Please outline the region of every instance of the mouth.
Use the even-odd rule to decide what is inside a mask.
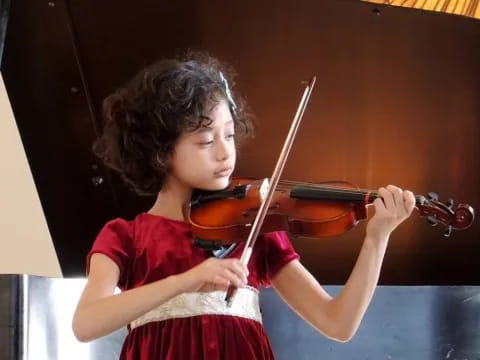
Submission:
[[[214,176],[217,177],[227,177],[231,174],[232,170],[232,168],[228,167],[229,168],[224,168],[214,173]]]

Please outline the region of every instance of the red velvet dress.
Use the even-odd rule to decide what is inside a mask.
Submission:
[[[145,360],[149,359],[162,360],[187,360],[195,359],[216,360],[225,359],[234,360],[275,359],[268,339],[261,323],[248,318],[221,314],[209,314],[150,322],[134,328],[127,326],[128,334],[123,344],[120,360]],[[112,259],[120,268],[120,276],[118,286],[122,291],[138,287],[172,275],[184,272],[205,260],[209,255],[203,250],[193,245],[190,224],[181,221],[177,221],[146,213],[142,213],[132,220],[128,221],[118,218],[108,222],[98,235],[92,248],[87,257],[87,272],[90,256],[94,253],[101,253]],[[248,285],[257,289],[261,286],[270,286],[270,281],[285,264],[300,257],[292,247],[288,238],[284,232],[268,233],[257,240],[248,266],[249,270]],[[228,256],[239,258],[245,245],[241,244]]]

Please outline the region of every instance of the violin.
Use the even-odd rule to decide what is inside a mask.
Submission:
[[[287,231],[293,236],[316,238],[339,235],[353,228],[362,220],[367,218],[367,208],[379,195],[374,191],[359,189],[356,185],[342,181],[323,182],[318,184],[287,181],[280,181],[275,190],[266,215],[260,229],[259,234],[277,231]],[[199,194],[190,205],[190,221],[194,237],[211,243],[214,247],[246,241],[269,185],[269,179],[258,180],[253,178],[233,178],[226,189],[219,191]],[[426,217],[430,225],[435,226],[440,224],[445,226],[444,236],[448,237],[455,230],[463,230],[472,225],[474,218],[474,210],[469,204],[455,204],[451,198],[445,203],[438,201],[438,195],[432,192],[426,196],[415,195],[416,206],[420,215]]]
[[[243,264],[247,265],[253,251],[254,244],[261,233],[284,230],[288,231],[293,235],[316,237],[340,234],[352,228],[362,219],[367,217],[367,208],[378,196],[377,192],[361,190],[354,185],[343,182],[334,182],[318,184],[313,184],[279,181],[316,80],[314,75],[305,85],[304,91],[272,175],[269,179],[260,180],[244,178],[233,179],[228,187],[223,190],[202,194],[191,202],[189,216],[194,238],[216,244],[231,244],[246,241],[240,259]],[[472,207],[466,204],[460,204],[455,207],[452,200],[445,205],[438,201],[438,196],[432,194],[428,198],[421,196],[415,196],[416,208],[434,225],[441,223],[447,227],[445,235],[449,236],[453,229],[464,229],[472,224],[475,215]],[[232,284],[227,290],[226,297],[227,306],[231,306],[237,290]]]

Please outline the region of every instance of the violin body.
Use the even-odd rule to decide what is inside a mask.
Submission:
[[[334,181],[315,184],[306,184],[291,182],[279,183],[269,205],[267,214],[260,228],[260,234],[278,231],[287,231],[293,236],[317,238],[339,235],[351,229],[367,216],[367,206],[372,204],[377,195],[371,191],[362,191],[356,186],[347,182]],[[245,241],[252,227],[269,185],[268,179],[234,178],[225,190],[204,193],[191,203],[189,217],[194,237],[224,245]],[[440,203],[430,203],[424,196],[417,196],[416,201],[422,215],[433,216],[436,220],[456,229],[467,228],[473,221],[473,209],[464,203],[457,206],[457,212]]]
[[[219,191],[199,193],[190,203],[190,209],[184,209],[190,220],[195,244],[204,248],[217,249],[229,244],[234,244],[246,241],[240,259],[241,263],[248,264],[256,239],[263,233],[278,231],[288,231],[291,235],[318,238],[324,236],[338,235],[354,227],[358,221],[367,217],[366,207],[379,197],[374,191],[357,189],[354,185],[343,182],[334,182],[319,184],[280,182],[280,177],[286,162],[309,98],[316,80],[314,75],[306,85],[299,105],[270,180],[266,179],[260,180],[244,178],[233,179],[227,188]],[[453,200],[444,205],[434,196],[415,196],[415,204],[421,216],[426,216],[431,225],[444,224],[447,228],[444,235],[448,237],[453,229],[465,229],[473,223],[474,215],[473,208],[465,203],[454,207]],[[230,285],[225,298],[227,306],[231,306],[236,290],[236,286]]]

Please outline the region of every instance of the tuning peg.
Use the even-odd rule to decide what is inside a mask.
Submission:
[[[417,204],[422,205],[424,205],[427,200],[424,195],[418,195],[417,194],[416,199]]]
[[[437,201],[438,199],[438,194],[434,192],[429,192],[427,195],[428,199],[431,201]]]
[[[432,226],[436,226],[438,225],[438,221],[435,216],[431,215],[429,216],[427,216],[427,222]]]
[[[447,200],[446,205],[448,208],[453,210],[454,202],[454,200],[450,198],[450,199]]]
[[[444,235],[445,237],[449,237],[451,235],[452,231],[452,225],[448,225],[445,231],[444,230]]]

